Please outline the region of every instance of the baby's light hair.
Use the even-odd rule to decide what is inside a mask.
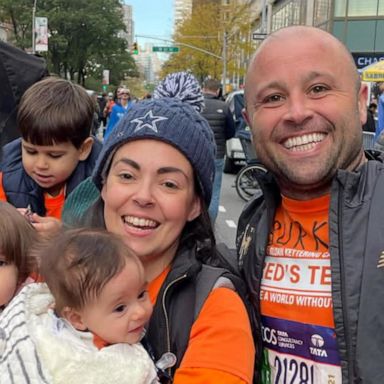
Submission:
[[[55,299],[55,309],[60,316],[63,307],[69,307],[78,310],[83,309],[86,304],[98,298],[104,286],[117,274],[122,270],[129,260],[141,264],[140,260],[131,252],[120,237],[101,229],[83,229],[64,230],[43,244],[38,253],[40,261],[40,272],[52,293]]]
[[[33,227],[19,211],[13,206],[7,202],[0,201],[0,251],[7,262],[15,265],[18,271],[18,286],[32,273],[37,271],[36,259],[32,255],[31,250],[37,241],[38,235],[36,231]]]

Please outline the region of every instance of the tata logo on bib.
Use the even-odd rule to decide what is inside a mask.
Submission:
[[[326,357],[328,356],[326,351],[323,349],[321,348],[323,347],[325,343],[323,337],[317,334],[313,334],[311,337],[311,342],[313,346],[314,347],[310,346],[310,353],[315,356]]]

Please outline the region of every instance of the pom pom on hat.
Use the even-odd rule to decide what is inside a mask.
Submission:
[[[206,120],[189,105],[172,98],[161,98],[141,101],[133,105],[131,109],[124,115],[108,137],[98,158],[92,177],[97,188],[101,189],[109,171],[113,155],[119,147],[130,141],[141,139],[149,139],[160,140],[173,146],[177,149],[189,160],[196,175],[206,204],[210,203],[215,170],[215,159],[216,147],[212,130]]]
[[[157,99],[166,97],[179,99],[180,100],[191,105],[196,111],[201,112],[205,107],[204,98],[201,88],[196,78],[191,73],[185,72],[178,72],[176,73],[172,73],[166,76],[158,85],[154,91],[153,98]]]

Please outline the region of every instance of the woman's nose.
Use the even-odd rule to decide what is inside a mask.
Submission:
[[[136,203],[137,204],[142,207],[145,207],[153,205],[154,201],[153,192],[151,184],[147,182],[143,182],[139,184],[138,183],[133,199]]]

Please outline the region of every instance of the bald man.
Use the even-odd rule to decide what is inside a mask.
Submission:
[[[250,63],[245,83],[246,119],[252,131],[254,145],[259,159],[270,171],[259,179],[265,194],[247,205],[239,220],[237,242],[240,262],[253,304],[253,311],[258,325],[256,330],[258,369],[263,383],[333,383],[381,383],[384,376],[384,306],[382,290],[384,286],[384,170],[381,157],[373,153],[365,153],[362,144],[362,125],[366,120],[367,87],[361,83],[351,55],[343,44],[325,31],[311,27],[295,26],[276,31],[262,43]]]

